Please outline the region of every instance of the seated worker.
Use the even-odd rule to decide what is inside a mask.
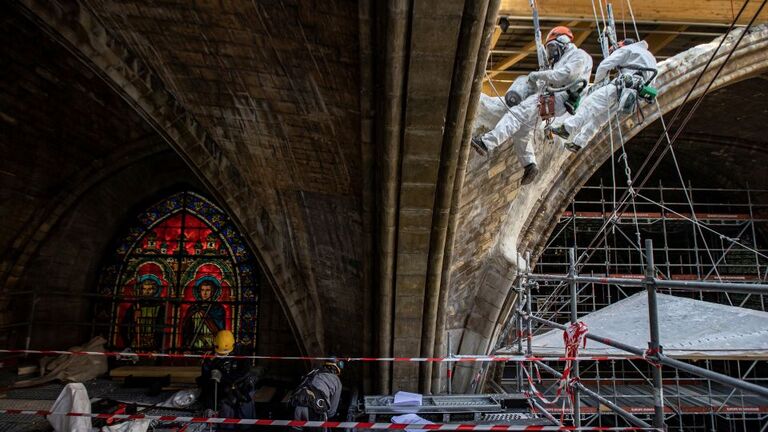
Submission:
[[[240,360],[233,358],[232,354],[235,349],[235,338],[230,330],[221,330],[214,337],[214,356],[203,361],[201,375],[198,379],[198,385],[201,389],[200,400],[210,415],[229,418],[255,418],[255,408],[252,396],[254,388],[253,378],[250,373],[250,366],[247,360]]]
[[[510,108],[499,121],[493,130],[472,139],[472,147],[483,156],[512,138],[514,149],[524,169],[524,173],[521,183],[525,185],[531,183],[538,173],[538,169],[531,140],[531,132],[536,126],[539,113],[539,98],[535,91],[528,93],[523,101]],[[546,49],[551,69],[542,71],[531,72],[528,76],[528,80],[534,87],[543,82],[546,87],[567,87],[584,80],[588,81],[592,70],[592,59],[590,55],[573,44],[573,35],[569,28],[559,25],[551,30],[546,39]],[[555,115],[563,115],[566,111],[565,103],[569,97],[565,91],[555,93]]]
[[[616,46],[611,46],[609,56],[599,64],[595,77],[595,84],[574,115],[562,121],[556,120],[552,126],[551,131],[566,140],[565,148],[575,153],[585,147],[594,137],[602,126],[619,110],[625,113],[634,112],[640,91],[652,81],[656,74],[656,59],[650,52],[645,41],[636,42],[631,39],[625,39]],[[613,70],[618,70],[618,75],[613,81],[607,81],[608,73]],[[650,101],[655,94],[651,97],[640,95]]]
[[[337,412],[342,389],[342,385],[339,376],[344,365],[343,361],[326,361],[321,367],[313,370],[303,377],[302,382],[292,394],[290,400],[290,405],[294,407],[294,420],[305,420],[324,421],[334,417]]]

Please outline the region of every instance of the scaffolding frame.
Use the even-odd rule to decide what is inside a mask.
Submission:
[[[576,296],[571,295],[569,282],[561,280],[539,281],[543,289],[530,294],[537,315],[561,323],[571,321],[571,303],[575,296],[579,315],[595,311],[637,292],[646,276],[645,254],[640,245],[640,238],[651,238],[658,243],[655,253],[657,273],[667,280],[686,282],[704,281],[768,283],[768,249],[763,249],[768,228],[768,190],[746,187],[696,188],[681,178],[682,187],[665,187],[660,179],[655,185],[646,185],[631,211],[617,214],[616,196],[632,188],[600,181],[582,187],[566,208],[537,261],[535,272],[562,275],[570,272],[570,261],[567,257],[575,247],[580,279],[591,277],[627,283],[630,287],[579,280]],[[662,383],[668,390],[666,416],[680,420],[669,422],[670,426],[681,430],[713,430],[727,421],[726,430],[768,430],[768,406],[735,390],[725,391],[723,387],[705,378],[694,378],[673,368],[665,368]],[[587,362],[586,375],[592,389],[649,421],[642,407],[647,407],[652,394],[636,392],[637,386],[628,384],[641,378],[651,383],[647,362],[611,360],[607,367],[599,361]],[[702,366],[768,386],[768,363],[763,360],[728,358],[712,359],[701,357]],[[765,293],[734,294],[717,290],[703,290],[689,283],[687,291],[659,288],[664,293],[682,295],[703,300],[766,311]],[[593,404],[581,413],[586,424],[618,424],[619,415],[612,410],[595,410]],[[500,345],[516,343],[511,330],[517,322],[517,352],[523,353],[523,318],[519,315],[510,320],[502,333]],[[520,366],[515,364],[516,375],[502,373],[501,383],[521,390]],[[519,288],[518,295],[525,297],[525,289]],[[597,236],[585,247],[586,243],[596,232]]]
[[[565,331],[568,326],[534,315],[531,306],[531,288],[541,281],[554,281],[568,284],[570,293],[570,324],[577,323],[577,301],[580,284],[624,285],[644,288],[647,292],[650,340],[646,349],[628,345],[601,335],[587,332],[587,338],[640,357],[652,365],[653,421],[651,425],[583,384],[579,380],[579,360],[573,360],[573,380],[564,384],[571,388],[573,399],[571,417],[574,428],[582,427],[581,393],[588,395],[636,427],[660,430],[665,430],[666,424],[662,374],[662,367],[674,368],[676,375],[680,371],[725,385],[733,389],[727,399],[733,396],[737,390],[746,391],[768,400],[768,388],[743,379],[757,362],[743,375],[739,373],[738,378],[723,374],[669,357],[664,354],[659,334],[657,291],[662,288],[677,291],[699,291],[767,295],[768,284],[756,284],[732,282],[684,281],[660,278],[653,259],[653,243],[651,239],[645,239],[644,279],[640,280],[631,278],[580,276],[578,271],[575,258],[576,248],[569,249],[569,271],[566,276],[551,274],[535,274],[530,271],[530,265],[526,266],[526,273],[519,273],[516,281],[517,301],[516,308],[519,333],[517,348],[522,353],[522,336],[527,338],[525,356],[533,357],[532,347],[533,323]],[[535,360],[527,365],[529,377],[533,376],[532,362],[560,379],[562,374],[539,360]],[[547,419],[554,416],[542,404],[536,404],[537,410],[542,410]],[[517,381],[519,388],[523,388],[522,370],[518,366]],[[530,384],[527,392],[533,399],[535,392]],[[526,260],[530,263],[530,255],[526,253]]]

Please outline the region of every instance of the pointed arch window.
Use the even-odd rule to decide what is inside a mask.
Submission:
[[[138,215],[136,222],[118,242],[111,261],[103,267],[98,288],[100,297],[110,299],[100,302],[96,312],[97,320],[109,326],[109,341],[117,349],[129,348],[142,352],[205,352],[210,350],[215,332],[224,329],[232,330],[245,353],[255,352],[258,315],[259,283],[262,278],[253,256],[235,225],[218,206],[199,194],[187,191],[174,194],[153,205]]]

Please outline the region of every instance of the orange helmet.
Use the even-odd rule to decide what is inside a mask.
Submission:
[[[555,39],[559,36],[563,35],[567,36],[570,40],[572,42],[574,38],[573,34],[569,28],[565,26],[557,26],[550,30],[548,34],[546,39],[545,44],[550,42]]]

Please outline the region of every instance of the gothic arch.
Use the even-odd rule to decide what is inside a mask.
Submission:
[[[324,350],[322,317],[317,292],[313,284],[302,278],[298,263],[294,260],[287,226],[269,213],[265,203],[278,200],[274,191],[256,188],[245,179],[237,164],[194,116],[180,103],[162,80],[146,63],[119,40],[113,37],[88,10],[76,3],[59,4],[35,0],[24,0],[18,3],[20,10],[66,48],[89,69],[99,76],[136,111],[185,162],[245,234],[288,319],[300,349],[305,353],[321,354]]]

